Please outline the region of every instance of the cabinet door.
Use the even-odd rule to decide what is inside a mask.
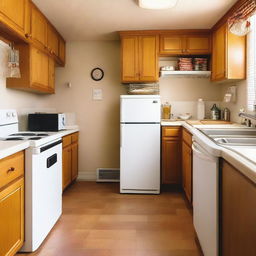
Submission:
[[[160,55],[170,55],[183,54],[185,46],[184,43],[184,37],[180,35],[161,35],[160,38]]]
[[[40,11],[33,5],[32,4],[31,15],[31,34],[32,40],[39,46],[43,46],[41,47],[47,48],[47,21],[46,19]]]
[[[72,169],[71,162],[71,146],[69,146],[64,148],[63,147],[63,151],[62,155],[63,159],[62,174],[62,186],[63,190],[69,185],[72,179],[71,178],[71,167]]]
[[[162,184],[181,184],[181,158],[180,141],[179,139],[167,137],[163,137],[162,142]]]
[[[123,36],[121,40],[121,55],[122,77],[122,81],[123,83],[130,82],[135,82],[139,81],[139,64],[138,60],[139,56],[138,55],[138,41],[139,41],[137,36]]]
[[[238,256],[242,255],[251,256],[256,256],[256,245],[255,241],[256,233],[256,185],[238,170],[224,160],[222,171],[221,194],[221,231],[222,246],[221,251],[223,256]]]
[[[209,35],[188,35],[190,36],[186,36],[186,48],[185,52],[191,54],[210,54],[211,52],[211,40]]]
[[[47,38],[48,50],[52,55],[57,56],[58,56],[59,50],[59,44],[58,35],[53,27],[49,24],[48,23],[47,30]]]
[[[213,43],[212,62],[212,80],[224,80],[226,77],[226,26],[224,23],[224,25],[220,27],[220,28],[213,32]]]
[[[50,92],[54,93],[55,91],[55,63],[54,59],[49,57],[48,59],[49,63],[49,92]]]
[[[59,50],[58,57],[63,66],[65,65],[65,50],[66,52],[65,46],[65,42],[60,36],[59,38]]]
[[[1,243],[0,250],[0,255],[14,255],[21,247],[23,243],[24,239],[24,179],[22,178],[17,181],[13,183],[0,192],[0,239]]]
[[[49,62],[48,57],[46,54],[39,50],[33,47],[31,47],[31,57],[30,55],[31,61],[31,87],[40,89],[47,92],[48,91],[49,79],[49,66],[48,68]]]
[[[153,82],[158,81],[158,72],[159,74],[158,65],[158,37],[156,36],[140,36],[139,39],[139,67],[140,81],[147,82]]]
[[[6,24],[12,28],[17,32],[25,36],[26,25],[27,17],[28,19],[27,4],[28,4],[27,0],[1,0],[0,3],[0,20],[1,20]]]
[[[190,147],[184,142],[182,144],[182,169],[183,177],[182,181],[183,185],[183,188],[188,199],[191,204],[192,200],[192,151]]]
[[[71,148],[72,156],[72,180],[75,180],[77,178],[78,174],[78,143],[74,143],[76,144],[72,144]]]

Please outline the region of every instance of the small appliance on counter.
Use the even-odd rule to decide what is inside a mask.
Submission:
[[[66,120],[65,114],[61,113],[36,113],[32,114],[29,114],[28,117],[28,129],[31,131],[54,131],[65,130]]]

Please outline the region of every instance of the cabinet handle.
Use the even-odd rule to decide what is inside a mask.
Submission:
[[[7,173],[15,171],[15,169],[16,168],[12,167],[8,169],[7,172]]]

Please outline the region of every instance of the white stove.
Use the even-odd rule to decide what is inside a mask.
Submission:
[[[8,142],[9,141],[29,141],[30,147],[25,150],[25,241],[21,251],[28,252],[33,252],[39,247],[46,237],[61,215],[62,211],[62,141],[56,132],[42,132],[18,131],[18,119],[16,110],[9,109],[7,110],[0,110],[0,140]]]

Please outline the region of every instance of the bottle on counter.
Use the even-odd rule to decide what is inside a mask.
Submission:
[[[215,105],[217,104],[213,104],[212,108],[211,109],[211,119],[214,120],[219,120],[221,116],[220,115],[220,109]]]
[[[198,120],[202,120],[205,119],[205,104],[203,100],[204,99],[199,98],[198,100],[197,107],[197,118]]]
[[[230,121],[230,110],[228,108],[224,108],[223,113],[223,120],[228,121]]]
[[[162,118],[165,119],[170,119],[171,113],[171,104],[170,106],[169,102],[165,102],[162,106]]]

